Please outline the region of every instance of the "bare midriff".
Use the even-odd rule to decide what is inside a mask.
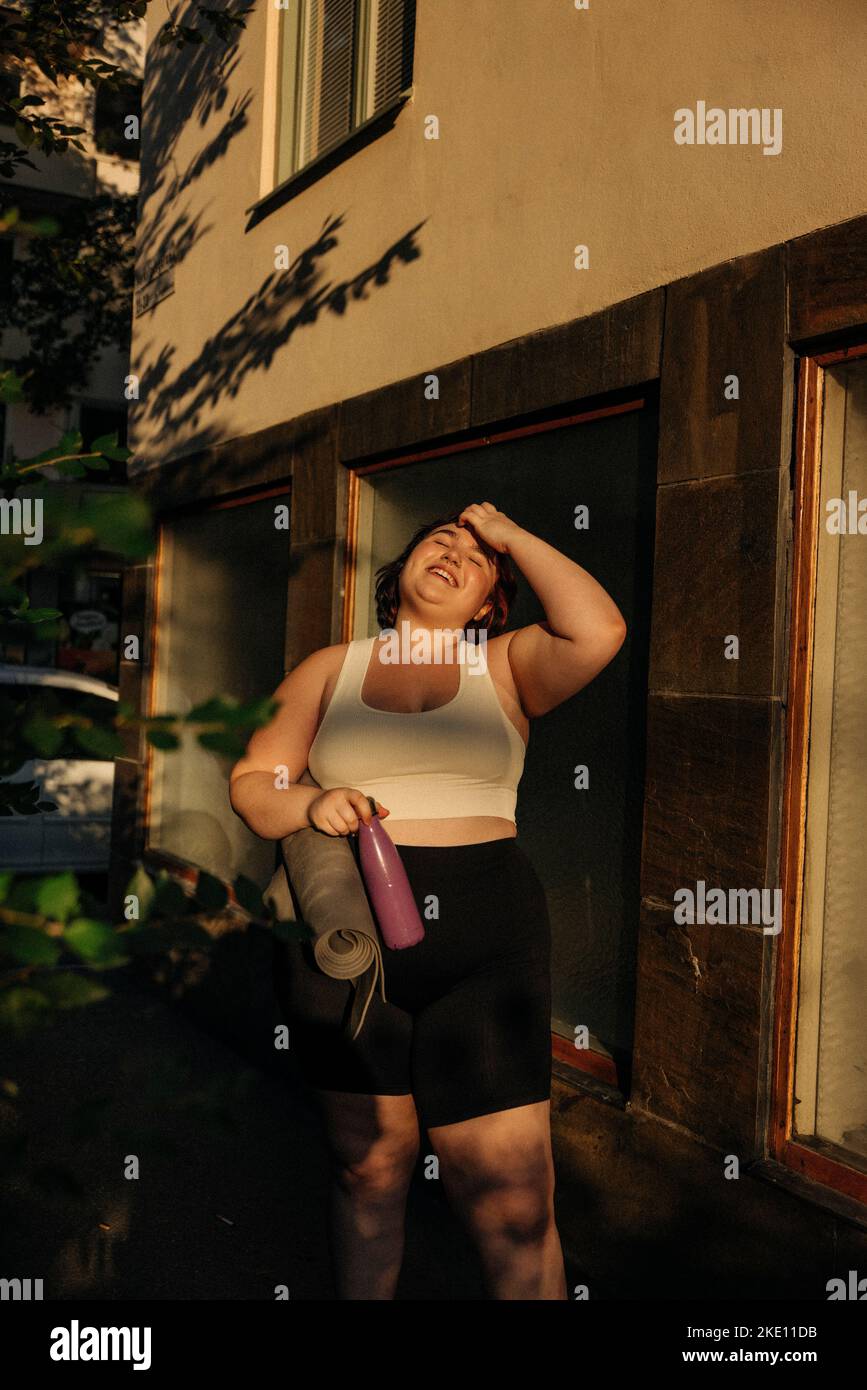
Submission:
[[[503,818],[489,816],[394,820],[391,816],[383,818],[382,823],[395,844],[442,846],[467,844],[504,838],[514,838],[517,834],[516,823]]]

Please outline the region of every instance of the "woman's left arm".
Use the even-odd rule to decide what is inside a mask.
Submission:
[[[583,568],[540,538],[514,523],[489,502],[466,508],[460,519],[471,525],[485,542],[512,559],[534,591],[544,609],[547,622],[528,625],[509,635],[508,658],[523,709],[528,717],[540,717],[582,689],[613,659],[625,639],[627,628],[620,610],[601,585]]]

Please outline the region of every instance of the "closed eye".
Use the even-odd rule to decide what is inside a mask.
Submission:
[[[451,538],[455,533],[452,531],[444,528],[436,532],[432,533],[432,537],[441,534],[447,535]],[[477,567],[482,568],[486,567],[481,561],[473,559],[472,561]],[[472,556],[470,556],[471,560]]]

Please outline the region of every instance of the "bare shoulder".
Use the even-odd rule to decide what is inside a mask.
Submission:
[[[509,646],[515,634],[515,630],[486,640],[486,657],[489,670],[495,683],[502,686],[517,699],[518,694],[508,657]]]
[[[294,669],[298,669],[307,662],[312,667],[327,673],[339,668],[348,650],[350,643],[343,642],[323,647],[312,652]]]
[[[317,727],[324,715],[337,681],[350,644],[345,642],[327,646],[311,653],[291,671],[285,680],[293,682],[296,689],[302,684],[307,694],[315,702],[317,714]]]
[[[517,630],[486,639],[486,658],[489,672],[504,711],[526,743],[529,735],[529,720],[523,708],[519,692],[516,685],[508,654],[510,644]]]
[[[283,683],[297,679],[309,680],[318,678],[324,680],[339,670],[348,649],[350,643],[338,643],[315,650],[310,653],[284,674]]]
[[[287,671],[271,697],[283,707],[282,718],[296,718],[300,710],[318,710],[326,690],[335,681],[347,649],[347,642],[318,649],[308,654]]]
[[[278,765],[289,766],[290,779],[298,780],[306,767],[309,749],[315,736],[326,697],[324,693],[333,684],[348,644],[335,644],[310,653],[287,672],[271,697],[277,707],[268,723],[253,732],[242,757],[234,766],[230,775],[231,785],[248,772],[271,771]]]

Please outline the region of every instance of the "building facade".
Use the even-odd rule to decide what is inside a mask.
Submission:
[[[426,518],[485,499],[586,566],[616,600],[630,628],[618,658],[584,691],[534,725],[518,802],[518,830],[546,885],[554,930],[553,1113],[563,1242],[594,1296],[828,1297],[826,1281],[867,1265],[867,1074],[859,1015],[867,937],[857,905],[867,889],[858,836],[867,806],[863,768],[867,564],[859,498],[867,495],[867,231],[858,105],[867,53],[867,13],[858,5],[765,4],[677,0],[666,6],[387,0],[293,0],[257,7],[227,51],[146,49],[130,471],[160,517],[159,551],[128,576],[122,630],[142,636],[142,660],[121,662],[121,694],[149,713],[184,712],[209,695],[262,696],[313,649],[373,632],[372,575]],[[137,862],[269,880],[275,847],[249,834],[229,807],[226,760],[191,745],[166,758],[131,735],[115,781],[114,891]],[[524,583],[511,626],[544,616]],[[150,39],[166,15],[158,2],[148,20]]]

